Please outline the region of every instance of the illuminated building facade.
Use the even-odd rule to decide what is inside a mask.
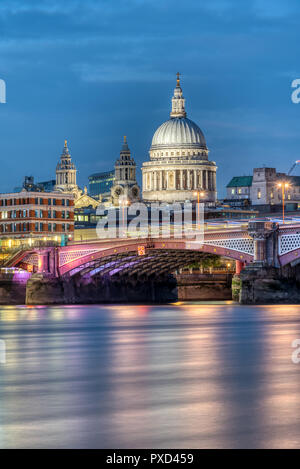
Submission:
[[[73,239],[74,225],[74,199],[73,194],[56,192],[30,192],[23,190],[22,192],[14,193],[0,194],[0,238],[3,245],[15,246],[24,243],[25,239],[29,244],[35,240],[54,241],[59,241],[63,238]]]

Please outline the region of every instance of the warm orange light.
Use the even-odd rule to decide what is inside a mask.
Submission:
[[[141,256],[145,255],[145,246],[138,246],[138,255]]]
[[[287,188],[291,185],[288,183],[278,183],[278,187],[281,187],[279,188],[283,187]]]

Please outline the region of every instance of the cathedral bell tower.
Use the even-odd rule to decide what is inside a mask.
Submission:
[[[70,153],[67,144],[67,140],[65,140],[63,151],[60,160],[57,165],[56,170],[56,187],[55,185],[56,190],[66,191],[70,192],[77,188],[76,179],[76,173],[77,171],[75,166],[72,162]]]
[[[126,137],[125,135],[124,140],[120,154],[120,158],[116,161],[115,166],[115,180],[114,185],[111,190],[112,199],[113,205],[119,205],[123,203],[127,205],[136,202],[140,199],[140,189],[137,183],[136,178],[136,164],[134,160],[131,156],[130,150],[128,146]]]

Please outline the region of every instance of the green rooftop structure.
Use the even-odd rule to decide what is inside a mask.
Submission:
[[[270,211],[271,206],[273,211],[280,209],[282,202],[282,184],[284,184],[285,190],[285,196],[286,204],[290,204],[294,210],[300,209],[300,176],[292,176],[282,172],[277,172],[275,168],[265,167],[253,168],[253,175],[245,176],[234,176],[226,186],[226,197],[223,201],[233,207],[246,207],[244,206],[260,207],[261,210]]]
[[[251,187],[252,183],[253,176],[236,176],[238,177],[233,177],[226,187],[228,188],[241,187]]]

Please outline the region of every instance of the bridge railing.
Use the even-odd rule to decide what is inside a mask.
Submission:
[[[28,242],[20,243],[18,247],[3,247],[3,245],[0,249],[0,255],[3,254],[11,254],[24,250],[28,251],[32,249],[38,248],[49,247],[56,247],[60,246],[60,243],[56,241],[52,241],[48,240],[47,241],[39,240],[35,240],[37,241],[33,241],[29,244]]]

